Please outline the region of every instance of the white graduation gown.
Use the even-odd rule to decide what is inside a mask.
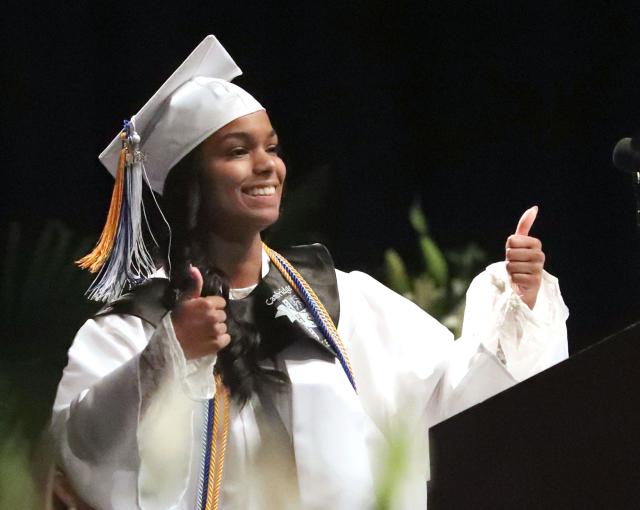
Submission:
[[[357,396],[337,360],[307,358],[304,346],[295,346],[281,354],[292,383],[291,430],[297,479],[282,480],[275,476],[277,459],[265,463],[260,451],[262,442],[251,401],[241,410],[233,405],[221,501],[221,509],[255,510],[281,508],[356,510],[373,508],[380,462],[389,439],[400,429],[411,437],[410,455],[402,481],[394,497],[394,508],[410,510],[426,508],[426,481],[428,473],[427,427],[495,394],[567,357],[566,320],[568,313],[555,278],[545,272],[535,309],[531,311],[511,289],[504,263],[496,263],[477,277],[469,288],[462,338],[454,342],[450,332],[417,306],[363,273],[336,271],[340,301],[339,332],[351,359],[358,387]],[[58,462],[71,479],[80,496],[97,509],[191,510],[196,508],[204,444],[205,402],[215,394],[211,374],[215,356],[189,361],[185,360],[167,314],[157,329],[133,316],[110,315],[86,321],[74,340],[54,404],[52,427],[58,446]],[[499,347],[504,354],[505,364],[495,355]],[[269,269],[269,262],[263,258],[263,276]]]

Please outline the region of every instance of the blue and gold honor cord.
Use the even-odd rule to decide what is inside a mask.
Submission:
[[[230,397],[228,389],[223,385],[221,375],[215,374],[215,397],[208,402],[207,438],[203,471],[202,501],[199,510],[217,510],[219,506],[220,495],[226,448],[229,430],[230,412]]]
[[[209,401],[207,419],[207,439],[205,449],[202,484],[201,499],[198,510],[218,510],[220,498],[225,455],[229,431],[230,415],[230,395],[228,389],[223,385],[221,375],[215,374],[215,397]],[[352,387],[357,392],[355,379],[349,357],[335,325],[326,309],[316,294],[300,274],[283,256],[271,249],[263,242],[263,247],[271,261],[292,288],[304,302],[318,327],[322,332],[341,365]]]
[[[319,299],[317,295],[300,274],[283,256],[271,249],[267,245],[263,243],[263,247],[272,262],[289,284],[296,292],[303,301],[312,315],[315,322],[324,335],[327,341],[333,350],[353,388],[357,393],[357,388],[351,364],[347,353],[334,323],[326,309]]]

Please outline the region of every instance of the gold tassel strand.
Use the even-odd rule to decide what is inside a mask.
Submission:
[[[218,461],[217,472],[215,478],[214,497],[212,510],[219,510],[221,488],[224,469],[225,455],[228,440],[230,417],[230,398],[229,393],[226,387],[221,387],[223,394],[224,403],[223,406],[224,413],[221,443],[220,448],[220,453]]]
[[[228,390],[223,384],[220,374],[215,375],[216,390],[214,404],[213,426],[210,440],[211,444],[210,460],[208,478],[205,508],[207,510],[219,510],[220,497],[224,466],[225,456],[229,432],[230,416],[230,395]]]
[[[119,156],[115,182],[112,194],[110,206],[106,222],[98,242],[93,250],[88,254],[76,261],[76,264],[83,269],[88,269],[92,274],[98,272],[107,260],[113,248],[116,236],[123,199],[124,177],[127,151],[124,145]],[[120,138],[124,141],[126,134],[121,131]]]

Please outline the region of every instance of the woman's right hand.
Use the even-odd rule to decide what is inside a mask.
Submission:
[[[187,359],[198,358],[216,353],[230,343],[230,336],[227,331],[225,307],[227,302],[221,296],[213,296],[201,297],[203,285],[203,279],[199,270],[192,266],[190,270],[192,281],[191,289],[183,293],[177,305],[171,313],[171,318],[176,336]]]

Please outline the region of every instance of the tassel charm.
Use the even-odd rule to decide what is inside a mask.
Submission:
[[[144,155],[140,149],[140,138],[135,130],[132,122],[125,121],[124,128],[120,135],[122,144],[111,202],[106,222],[99,240],[92,252],[75,262],[82,268],[98,274],[87,292],[88,298],[98,301],[109,301],[118,298],[127,285],[135,285],[150,277],[155,270],[155,265],[145,245],[142,226],[143,213],[142,193]]]

